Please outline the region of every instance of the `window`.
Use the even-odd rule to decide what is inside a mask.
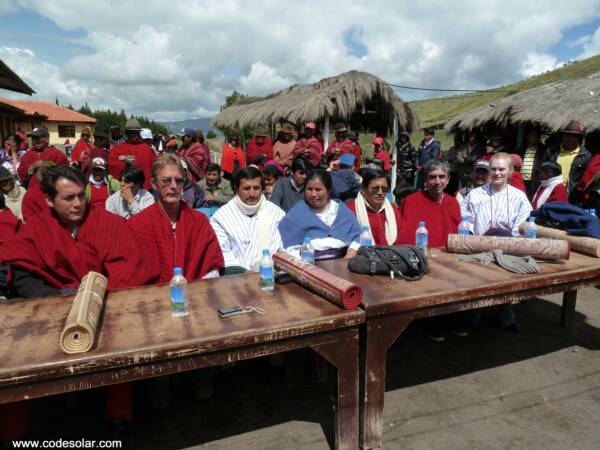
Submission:
[[[75,126],[73,125],[58,125],[58,131],[59,137],[63,138],[70,138],[75,137]]]

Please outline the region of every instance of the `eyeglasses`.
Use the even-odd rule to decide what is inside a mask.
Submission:
[[[170,186],[174,181],[176,185],[181,186],[183,185],[185,181],[183,178],[166,177],[159,180],[159,182],[162,187],[166,187]]]
[[[374,186],[367,189],[372,193],[378,193],[376,192],[388,193],[389,191],[389,187],[385,186]]]

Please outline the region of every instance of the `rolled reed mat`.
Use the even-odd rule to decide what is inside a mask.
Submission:
[[[600,240],[595,238],[582,236],[574,236],[567,234],[567,232],[562,230],[536,225],[537,229],[537,235],[544,238],[555,239],[560,239],[568,241],[571,245],[571,249],[574,251],[596,257],[600,257]],[[519,225],[519,230],[522,234],[524,231],[525,221]]]
[[[346,280],[328,272],[321,268],[297,259],[287,253],[279,252],[273,255],[274,265],[276,269],[284,271],[290,275],[296,282],[324,298],[346,309],[352,309],[358,307],[363,297],[362,289],[358,286]]]
[[[76,295],[65,325],[60,337],[60,346],[62,351],[68,354],[84,353],[88,351],[92,348],[96,335],[99,318],[102,310],[107,282],[107,278],[96,272],[90,272],[82,278],[80,286]]]
[[[506,254],[521,256],[530,256],[540,259],[550,260],[569,259],[569,254],[570,246],[569,242],[565,240],[543,239],[529,239],[521,237],[510,237],[467,235],[449,234],[447,242],[447,250],[452,253],[472,254],[500,249]]]

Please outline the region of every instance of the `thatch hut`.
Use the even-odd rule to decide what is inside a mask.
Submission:
[[[549,132],[555,132],[563,128],[572,120],[580,121],[587,127],[588,131],[600,130],[600,72],[586,77],[567,80],[525,90],[497,100],[490,104],[463,113],[448,122],[445,127],[447,131],[456,132],[495,127],[505,128],[528,124],[538,125]]]
[[[213,118],[211,126],[223,129],[241,128],[258,124],[271,124],[286,121],[298,126],[309,121],[318,123],[324,131],[325,138],[330,124],[340,121],[348,123],[351,129],[390,133],[398,129],[410,132],[418,127],[418,119],[409,106],[396,95],[392,88],[379,78],[366,72],[350,71],[334,77],[326,78],[316,83],[305,85],[295,85],[264,97],[249,97],[226,109]]]

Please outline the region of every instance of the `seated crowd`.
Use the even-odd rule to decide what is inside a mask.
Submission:
[[[25,298],[73,293],[86,273],[93,270],[108,276],[108,290],[170,281],[175,267],[182,267],[184,276],[190,281],[249,271],[257,272],[263,249],[297,251],[308,237],[314,249],[336,257],[351,258],[359,248],[361,230],[368,227],[375,245],[415,244],[415,230],[423,220],[429,232],[429,247],[445,247],[448,234],[456,233],[461,220],[468,218],[476,235],[518,236],[518,227],[534,210],[551,201],[570,201],[581,206],[593,206],[597,199],[600,157],[583,146],[584,128],[578,121],[568,124],[553,147],[540,142],[540,131],[534,127],[526,132],[524,148],[511,150],[497,133],[489,135],[485,146],[474,132],[443,154],[433,131],[427,131],[418,149],[411,145],[408,133],[401,134],[393,153],[382,135],[374,138],[372,157],[365,159],[356,134],[341,123],[334,127],[336,139],[326,147],[315,123],[306,123],[300,139],[294,140],[295,128],[286,122],[273,143],[262,126],[243,150],[238,136],[230,136],[222,148],[221,165],[214,163],[200,132],[184,128],[180,147],[171,141],[157,142],[134,119],[128,120],[124,135],[97,127],[93,133],[93,144],[87,139],[70,158],[49,144],[49,131],[40,125],[31,132],[32,147],[24,152],[20,135],[5,138],[0,169],[0,257],[4,296]],[[131,388],[126,384],[108,388],[107,417],[131,420]],[[475,317],[462,315],[446,318],[451,332],[464,336]],[[498,322],[502,328],[519,329],[509,304],[499,309]],[[426,336],[442,341],[445,325],[437,322],[424,321]],[[389,193],[392,167],[396,167],[397,184],[392,197]]]

